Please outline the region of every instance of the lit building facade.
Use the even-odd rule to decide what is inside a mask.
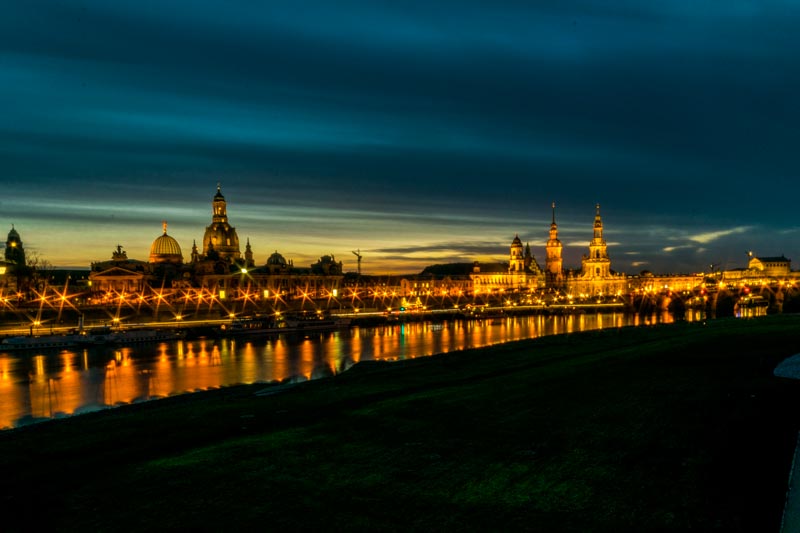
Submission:
[[[466,276],[446,276],[439,278],[420,276],[409,276],[400,280],[400,285],[397,294],[416,304],[426,304],[430,298],[441,297],[459,298],[472,295],[474,288],[473,280]]]
[[[142,261],[129,259],[122,246],[118,245],[112,253],[111,261],[93,262],[90,267],[89,282],[89,287],[92,292],[99,293],[128,294],[141,293],[147,287],[151,272],[150,265]]]
[[[782,255],[777,257],[759,257],[751,255],[748,265],[748,269],[756,272],[765,277],[772,277],[779,278],[789,276],[791,272],[790,264],[791,260]]]
[[[473,286],[472,292],[476,295],[487,295],[536,290],[545,286],[545,275],[531,253],[530,246],[523,247],[518,235],[516,235],[510,246],[508,267],[503,270],[493,268],[488,271],[484,270],[479,263],[475,263],[471,278]]]
[[[287,305],[287,301],[327,298],[338,294],[343,276],[342,263],[332,255],[324,255],[315,263],[306,268],[296,268],[291,260],[287,260],[278,252],[273,253],[261,267],[256,264],[254,251],[248,238],[244,255],[240,254],[238,234],[228,221],[226,201],[219,186],[212,200],[212,223],[206,227],[203,239],[203,252],[199,251],[195,240],[192,247],[189,262],[185,262],[179,243],[167,233],[167,223],[163,222],[163,233],[156,238],[151,245],[147,262],[129,258],[121,245],[112,253],[112,260],[92,263],[88,283],[97,301],[106,303],[136,293],[142,297],[154,294],[166,300],[183,299],[187,301],[221,302],[243,300],[247,302],[271,302]]]

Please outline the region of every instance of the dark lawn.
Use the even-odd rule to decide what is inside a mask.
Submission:
[[[364,363],[335,378],[302,384],[276,394],[256,396],[265,386],[237,387],[152,402],[0,433],[0,529],[111,530],[178,529],[301,529],[621,531],[664,530],[777,531],[780,520],[791,458],[800,424],[797,414],[800,384],[771,376],[777,362],[800,351],[800,316],[607,330],[545,338],[397,363]]]

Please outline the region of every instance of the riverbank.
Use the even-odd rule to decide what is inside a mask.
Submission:
[[[210,311],[199,313],[135,313],[116,319],[109,309],[72,309],[60,312],[51,309],[40,312],[38,317],[10,311],[0,312],[0,339],[17,336],[29,336],[60,335],[70,333],[80,326],[89,329],[104,328],[143,329],[176,329],[186,332],[187,338],[217,337],[226,335],[225,327],[237,320],[257,319],[273,315],[260,313],[247,314],[243,313],[235,314]],[[335,310],[324,316],[331,318],[348,319],[350,326],[372,327],[400,323],[437,322],[496,319],[509,317],[542,315],[549,316],[567,316],[588,314],[611,314],[630,309],[620,303],[594,303],[590,304],[548,305],[518,305],[471,308],[442,308],[403,310],[398,309],[362,311],[356,313],[343,310]],[[291,313],[283,316],[314,316],[314,311],[307,310]],[[656,316],[651,313],[645,316]]]
[[[800,385],[771,375],[777,362],[800,351],[800,316],[774,316],[760,319],[617,329],[549,337],[395,363],[363,363],[333,378],[299,384],[279,391],[260,385],[227,388],[119,408],[0,433],[0,483],[4,530],[28,530],[34,525],[65,530],[221,529],[267,527],[279,529],[487,530],[536,529],[545,531],[738,530],[778,530],[799,421],[796,412]]]

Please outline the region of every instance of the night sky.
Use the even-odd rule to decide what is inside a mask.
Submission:
[[[793,0],[663,1],[659,2],[580,0],[502,2],[438,1],[401,2],[133,1],[27,1],[6,3],[0,22],[0,233],[16,226],[28,250],[63,268],[108,259],[118,243],[134,258],[144,260],[165,219],[188,260],[193,238],[201,243],[218,181],[243,247],[248,237],[259,265],[276,249],[302,267],[331,252],[350,271],[357,269],[352,250],[362,250],[364,273],[413,272],[433,263],[505,260],[515,234],[528,243],[541,266],[554,200],[566,267],[578,267],[591,238],[595,204],[600,202],[614,271],[690,272],[746,266],[748,249],[761,256],[785,255],[800,264],[798,201],[800,170],[800,3]]]

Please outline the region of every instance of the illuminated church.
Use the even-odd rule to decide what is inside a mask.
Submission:
[[[600,212],[600,205],[597,203],[593,229],[593,237],[589,244],[589,254],[582,257],[582,262],[580,271],[576,273],[570,273],[566,281],[567,294],[592,296],[599,295],[613,295],[623,293],[626,289],[626,278],[624,274],[614,273],[611,269],[611,262],[607,249],[607,244],[603,235],[603,224]]]
[[[531,253],[529,244],[524,247],[518,236],[511,242],[508,268],[490,264],[487,269],[476,263],[471,278],[473,282],[475,294],[499,294],[512,291],[547,289],[577,296],[611,295],[620,293],[626,289],[626,276],[611,271],[611,262],[607,249],[607,244],[603,235],[603,224],[600,212],[600,205],[597,203],[593,227],[593,237],[589,243],[589,254],[583,256],[580,271],[565,270],[563,266],[562,252],[563,246],[558,237],[558,227],[555,216],[555,203],[552,203],[552,220],[546,245],[545,268],[541,269]]]
[[[325,255],[308,268],[298,268],[276,251],[271,254],[263,266],[257,266],[249,239],[242,255],[236,228],[229,223],[226,200],[219,185],[212,199],[212,220],[204,232],[201,253],[194,241],[188,260],[184,259],[180,243],[167,233],[167,223],[163,222],[161,235],[157,236],[151,245],[148,260],[144,261],[129,258],[120,244],[113,252],[111,260],[92,263],[89,279],[93,293],[142,293],[149,288],[164,291],[199,289],[222,299],[236,297],[242,292],[265,297],[285,295],[325,295],[337,290],[343,277],[342,262],[337,262],[333,255]]]
[[[230,225],[228,221],[226,200],[222,194],[220,185],[218,185],[212,203],[212,222],[206,228],[203,240],[203,256],[207,257],[211,256],[215,259],[219,259],[229,263],[233,263],[240,259],[239,239],[235,228]]]

